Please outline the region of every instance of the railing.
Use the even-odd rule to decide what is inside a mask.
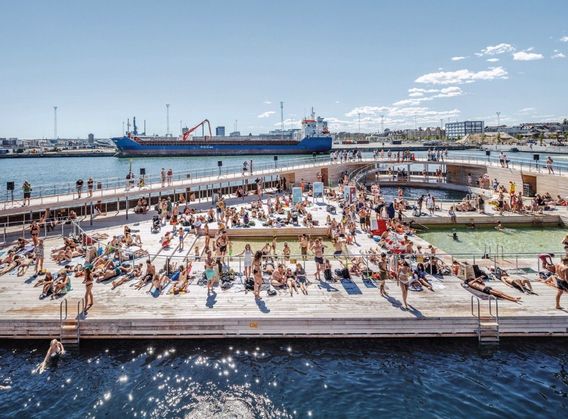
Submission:
[[[261,176],[280,172],[293,167],[314,167],[318,165],[326,165],[350,163],[372,163],[376,162],[392,164],[432,164],[465,163],[501,167],[498,157],[490,156],[480,156],[464,153],[452,152],[452,155],[444,159],[436,160],[427,160],[420,157],[415,160],[395,160],[387,158],[371,158],[338,160],[327,155],[253,164],[252,171],[249,166],[246,176],[254,176],[257,172]],[[141,176],[145,185],[141,187],[135,186],[138,181],[114,177],[95,180],[93,191],[93,199],[103,196],[104,192],[111,191],[115,193],[132,190],[137,191],[143,191],[151,186],[158,188],[162,185],[161,174]],[[211,178],[211,180],[220,180],[231,181],[230,176],[243,175],[242,166],[236,165],[230,165],[225,167],[191,170],[178,172],[163,184],[164,189],[173,189],[177,181],[186,186],[188,184],[181,181],[189,181],[198,179]],[[64,195],[69,195],[74,199],[78,196],[74,183],[68,182],[63,184],[51,185],[33,185],[33,199],[40,198],[40,203],[44,203],[44,198],[55,197],[59,198]],[[522,170],[537,171],[546,170],[546,164],[520,156],[509,158],[509,168]],[[568,162],[554,162],[555,176],[568,172]],[[88,197],[88,190],[83,186],[82,197]],[[6,205],[10,200],[5,198],[0,201]],[[21,201],[21,196],[17,194],[16,201]]]
[[[67,298],[64,298],[60,303],[60,328],[62,325],[64,320],[66,320],[68,316],[68,303]]]
[[[491,316],[495,318],[498,323],[499,321],[499,313],[498,300],[495,296],[489,295],[488,303],[489,307],[489,312]],[[495,314],[493,312],[492,306],[493,307],[492,301],[494,301],[495,310]]]

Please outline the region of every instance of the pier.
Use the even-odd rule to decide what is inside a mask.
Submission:
[[[95,305],[86,317],[83,313],[83,286],[80,278],[71,278],[72,288],[64,297],[53,300],[37,298],[41,289],[33,286],[34,280],[11,273],[1,278],[0,295],[0,338],[17,339],[42,339],[60,337],[69,343],[85,339],[168,339],[248,337],[271,338],[279,337],[344,338],[374,337],[387,338],[466,337],[494,343],[502,337],[527,336],[568,336],[568,313],[553,306],[556,289],[533,279],[540,267],[537,256],[500,254],[498,250],[485,261],[478,255],[439,254],[449,263],[453,260],[484,266],[492,264],[518,272],[531,280],[536,295],[525,296],[520,304],[496,299],[463,287],[460,276],[448,275],[436,283],[435,292],[409,292],[410,310],[402,310],[400,291],[395,282],[387,283],[388,298],[380,297],[376,283],[363,276],[331,282],[313,280],[315,265],[311,257],[303,263],[311,283],[308,287],[308,295],[293,295],[280,291],[274,296],[263,295],[262,300],[256,302],[251,291],[246,292],[242,277],[226,290],[216,287],[211,294],[196,279],[189,287],[187,293],[154,296],[126,285],[114,289],[108,284],[95,284]],[[443,167],[445,184],[480,193],[485,191],[466,184],[467,175],[498,177],[505,184],[510,178],[521,184],[530,176],[534,177],[537,188],[568,188],[568,171],[557,169],[557,174],[549,175],[533,164],[517,161],[504,168],[491,159],[453,157],[442,161],[415,160],[411,161],[365,159],[341,162],[321,158],[268,164],[253,169],[253,173],[243,174],[240,168],[216,169],[174,180],[169,187],[153,180],[141,188],[125,189],[124,184],[96,192],[94,197],[77,199],[74,193],[32,198],[31,207],[22,207],[5,203],[0,216],[16,216],[48,206],[54,208],[89,203],[95,200],[127,200],[141,196],[162,196],[199,190],[211,190],[211,185],[221,184],[231,189],[231,182],[252,182],[259,177],[274,177],[276,183],[286,179],[289,186],[325,175],[328,183],[335,182],[346,174],[361,180],[378,174],[383,185],[389,182],[418,186],[427,184],[440,185],[430,169]],[[121,218],[129,212],[127,205],[111,219],[102,218],[93,224],[87,213],[67,227],[67,232],[104,233],[110,236],[121,234],[124,222],[134,230],[138,230],[150,258],[160,267],[167,260],[186,263],[192,260],[192,246],[203,245],[203,237],[189,236],[187,249],[182,252],[175,247],[164,251],[150,229],[150,215],[131,214],[131,219]],[[525,223],[562,224],[567,215],[565,208],[550,215],[499,215],[491,210],[486,214],[458,214],[458,223],[494,223],[498,220],[508,223]],[[274,235],[292,237],[304,233],[325,235],[325,206],[314,204],[312,212],[322,227],[318,230],[295,227],[272,229],[260,226],[253,229],[229,229],[232,238],[270,237]],[[367,257],[364,252],[376,244],[368,235],[358,234],[358,245],[349,247],[349,257]],[[443,215],[416,218],[409,211],[404,216],[425,225],[450,224],[450,219]],[[402,167],[416,173],[402,183],[385,174],[387,167]],[[46,237],[46,256],[61,243],[61,235]],[[242,259],[233,256],[228,265],[238,272],[242,269]],[[62,268],[46,257],[46,267],[53,272]],[[498,281],[490,285],[504,292],[511,292],[510,288]],[[250,199],[244,202],[232,197],[227,205],[245,205]],[[204,209],[210,206],[208,199],[201,197],[198,207]],[[202,272],[204,262],[194,261],[194,271]],[[334,269],[339,266],[339,259],[333,259]],[[416,236],[416,243],[428,244]],[[143,263],[143,256],[134,263]]]

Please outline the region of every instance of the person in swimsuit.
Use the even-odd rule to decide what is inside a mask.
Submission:
[[[315,278],[321,281],[321,276],[320,274],[324,267],[324,259],[323,254],[325,247],[322,243],[320,238],[317,238],[312,245],[311,249],[314,254],[314,260],[316,263],[316,269]]]
[[[205,263],[205,275],[207,279],[207,288],[208,294],[210,293],[213,286],[216,280],[216,274],[213,261],[209,258],[208,258]]]
[[[485,294],[490,295],[510,301],[514,302],[518,302],[522,299],[519,297],[514,297],[507,294],[503,292],[486,285],[484,281],[480,278],[473,278],[466,281],[466,284],[471,288],[481,292]]]
[[[243,256],[244,272],[243,272],[246,279],[250,278],[251,277],[251,273],[253,254],[250,244],[246,243],[244,250],[239,254],[235,256],[239,256],[237,257]]]
[[[554,265],[555,269],[555,274],[556,288],[558,289],[555,300],[556,302],[556,309],[563,309],[560,305],[560,299],[564,292],[568,292],[568,257],[563,257],[560,263]]]
[[[39,238],[40,227],[39,226],[35,220],[33,220],[31,225],[30,227],[30,231],[32,238],[32,239],[34,246],[37,246]]]
[[[56,339],[54,339],[50,342],[50,346],[42,363],[38,367],[37,372],[42,373],[46,369],[48,364],[51,359],[57,356],[65,354],[64,345]]]
[[[299,241],[301,250],[302,259],[305,260],[306,260],[306,258],[309,246],[309,241],[308,237],[304,234],[303,235],[299,237]]]
[[[218,249],[220,258],[224,261],[227,250],[228,240],[227,234],[225,230],[221,230],[220,234],[215,243],[217,248]]]
[[[297,262],[296,267],[294,274],[296,278],[296,282],[299,284],[300,288],[305,295],[309,294],[308,293],[307,286],[307,278],[305,270],[301,264]]]
[[[257,251],[254,256],[254,261],[253,259],[252,267],[254,282],[254,295],[256,300],[260,299],[260,289],[263,283],[262,270],[261,264],[262,264],[262,251]]]
[[[84,314],[86,314],[88,310],[93,306],[94,301],[92,289],[93,287],[93,278],[91,274],[91,269],[85,269],[84,274],[84,278],[83,283],[85,284],[84,309]]]
[[[411,269],[409,264],[405,260],[399,270],[398,277],[399,284],[401,288],[403,302],[405,310],[408,310],[408,305],[407,300],[408,292],[410,281],[410,277],[412,274]]]
[[[383,298],[388,296],[385,289],[385,284],[388,274],[388,263],[387,258],[385,253],[381,253],[380,259],[378,264],[379,270],[379,288],[380,294]]]

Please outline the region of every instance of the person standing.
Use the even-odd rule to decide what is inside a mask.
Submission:
[[[35,273],[36,277],[43,269],[44,259],[44,244],[42,239],[39,239],[39,240],[37,244],[34,248],[35,260],[36,265],[35,268]]]
[[[167,185],[170,186],[172,185],[173,179],[173,171],[170,167],[167,172]]]
[[[92,290],[93,286],[93,278],[91,274],[91,269],[85,269],[84,278],[85,289],[84,304],[84,314],[87,314],[87,311],[93,306],[94,302],[93,294]]]
[[[84,182],[81,178],[76,181],[76,186],[77,196],[79,200],[81,198],[82,190]]]
[[[161,186],[162,188],[165,187],[166,181],[166,172],[164,168],[162,168],[160,174],[161,182]]]
[[[550,157],[552,156],[548,156],[546,162],[546,164],[548,171],[549,174],[554,174],[553,161],[554,160]]]
[[[252,265],[253,270],[254,286],[254,296],[256,300],[260,299],[260,290],[263,282],[262,269],[261,265],[262,263],[262,252],[258,250],[255,254],[254,259]]]
[[[89,177],[87,182],[88,194],[89,197],[92,197],[93,195],[94,181],[92,177]]]
[[[23,202],[23,206],[26,206],[27,201],[27,205],[31,205],[30,202],[32,187],[30,183],[26,180],[25,180],[22,187],[23,191],[23,198],[24,196]]]

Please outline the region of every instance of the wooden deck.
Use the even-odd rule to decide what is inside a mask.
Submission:
[[[376,284],[358,277],[346,282],[320,282],[313,279],[314,263],[308,260],[306,266],[311,282],[307,295],[279,291],[278,295],[270,297],[263,290],[262,301],[256,302],[251,292],[246,292],[238,280],[228,291],[217,288],[209,296],[205,286],[192,283],[187,294],[165,294],[155,297],[147,293],[148,286],[138,292],[127,283],[113,290],[110,283],[99,283],[94,286],[95,304],[86,318],[77,315],[77,305],[85,290],[80,279],[72,279],[73,290],[67,294],[68,319],[79,319],[81,339],[250,337],[477,337],[478,320],[471,310],[472,292],[462,287],[459,278],[447,276],[435,284],[435,291],[409,292],[410,311],[401,310],[401,293],[395,282],[388,283],[389,298],[380,297]],[[33,288],[34,279],[11,273],[0,278],[0,338],[28,339],[60,337],[60,299],[39,299],[41,288]],[[568,336],[568,312],[554,309],[554,296],[557,290],[533,280],[533,287],[538,295],[523,295],[501,283],[491,283],[492,287],[523,297],[521,304],[499,300],[499,330],[501,336]],[[151,254],[159,251],[158,235],[150,235],[148,221],[130,226],[141,231],[147,249]],[[155,261],[158,268],[168,255],[180,259],[189,252],[191,242],[196,239],[189,236],[186,242],[186,249],[183,253],[173,249],[159,254]],[[481,316],[488,315],[488,301],[480,297]],[[368,248],[373,242],[361,235],[361,248]],[[61,240],[47,239],[46,253]],[[122,226],[105,229],[108,234],[118,234]],[[196,262],[193,271],[202,271],[202,263]],[[51,260],[46,265],[53,271],[56,267]],[[238,269],[238,263],[235,259],[230,265]],[[355,254],[358,247],[351,247],[350,251]],[[535,261],[524,261],[529,266]],[[333,260],[334,268],[340,264]]]

